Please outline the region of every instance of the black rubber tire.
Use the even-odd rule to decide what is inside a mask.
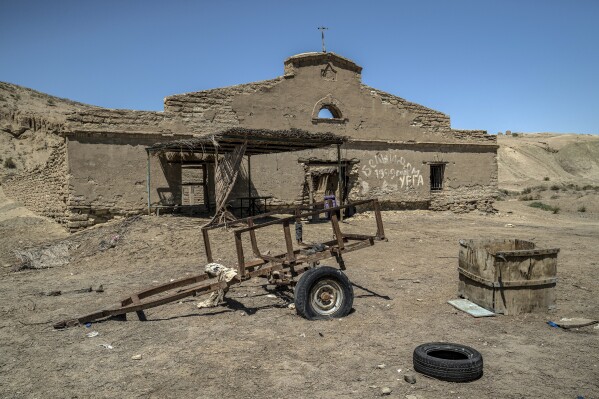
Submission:
[[[470,347],[462,345],[450,343],[440,343],[436,342],[423,344],[415,348],[413,355],[414,370],[421,373],[441,380],[455,382],[466,382],[475,380],[479,378],[483,375],[483,359],[481,353]]]
[[[297,314],[309,320],[316,320],[338,318],[344,317],[351,311],[354,297],[352,284],[348,278],[341,270],[327,266],[323,266],[311,269],[302,274],[298,282],[295,287],[295,296],[294,300]],[[322,300],[322,296],[317,295],[320,292],[324,292],[328,297],[332,292],[334,301],[330,301]]]

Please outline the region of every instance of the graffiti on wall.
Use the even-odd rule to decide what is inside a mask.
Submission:
[[[374,179],[382,181],[382,186],[390,188],[403,189],[413,188],[424,185],[424,180],[419,169],[414,166],[403,157],[396,154],[384,153],[378,153],[365,164],[362,165],[361,172],[363,176],[372,181]]]

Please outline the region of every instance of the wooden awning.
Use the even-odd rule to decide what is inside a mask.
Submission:
[[[245,154],[252,155],[276,153],[319,148],[344,143],[347,138],[330,133],[313,133],[298,129],[282,130],[249,129],[241,128],[232,128],[219,133],[199,135],[185,139],[179,139],[155,144],[145,149],[150,153],[157,154],[171,152],[179,152],[213,154],[221,154],[233,151],[237,146],[247,144]]]

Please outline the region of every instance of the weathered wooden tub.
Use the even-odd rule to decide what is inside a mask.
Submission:
[[[544,249],[537,248],[533,242],[515,239],[508,240],[460,240],[459,265],[459,277],[458,294],[463,297],[481,306],[494,312],[509,315],[532,312],[543,312],[555,307],[556,298],[555,294],[558,248]]]

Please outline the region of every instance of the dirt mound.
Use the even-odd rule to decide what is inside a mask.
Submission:
[[[535,134],[499,135],[498,140],[499,147],[498,154],[499,184],[500,188],[511,190],[518,190],[544,182],[551,182],[563,184],[575,184],[582,185],[599,183],[599,136],[586,135],[539,133]]]
[[[592,142],[576,142],[567,145],[560,150],[557,157],[558,162],[566,172],[578,177],[596,180],[599,179],[599,140]]]

